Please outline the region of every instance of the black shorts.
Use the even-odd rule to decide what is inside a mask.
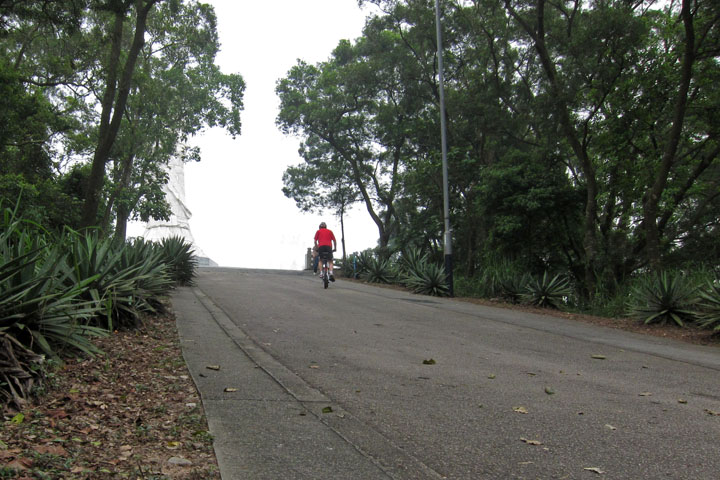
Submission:
[[[318,253],[320,259],[324,260],[328,260],[328,261],[333,259],[332,251],[332,247],[330,246],[319,246]]]

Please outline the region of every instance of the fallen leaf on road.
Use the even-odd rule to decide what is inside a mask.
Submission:
[[[537,440],[531,440],[521,437],[520,440],[525,443],[531,445],[542,445],[542,442],[541,442]]]
[[[720,416],[720,412],[716,412],[708,409],[705,409],[705,412],[712,416]]]
[[[617,429],[617,428],[609,424],[606,424],[605,427],[611,430],[613,430],[613,431]]]
[[[495,374],[492,374],[488,375],[488,378],[491,379],[495,379],[496,377],[496,375]]]
[[[683,404],[687,404],[687,400],[683,399],[678,399],[678,403]]]
[[[218,365],[207,365],[206,367],[207,369],[216,370],[220,370],[220,366]]]
[[[605,472],[600,469],[596,467],[587,467],[583,469],[589,471],[599,474],[604,474]]]
[[[555,394],[555,392],[551,387],[547,386],[546,386],[544,390],[546,394],[551,395]]]
[[[434,359],[430,358],[430,359],[423,360],[423,364],[426,365],[432,365],[436,364],[436,361]]]
[[[328,406],[322,409],[322,413],[331,413],[333,411],[332,407]]]
[[[238,390],[237,388],[227,387],[224,390],[224,392],[237,392]]]
[[[317,365],[310,365],[309,368],[314,369],[319,369],[319,366]]]
[[[595,359],[599,359],[602,360],[606,359],[606,356],[597,354],[593,355],[591,355],[591,358]]]
[[[528,414],[529,412],[526,407],[522,406],[516,406],[518,407],[513,407],[513,411],[523,414]]]
[[[652,396],[652,393],[650,392],[643,392],[639,394],[639,396],[644,397],[648,396]]]

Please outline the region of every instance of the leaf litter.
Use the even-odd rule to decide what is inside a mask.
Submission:
[[[151,478],[180,480],[207,479],[221,479],[200,398],[183,359],[173,317],[168,315],[145,319],[142,329],[129,332],[122,331],[96,342],[105,352],[104,356],[68,360],[54,375],[53,383],[46,386],[46,392],[22,412],[4,411],[0,433],[0,463],[7,469],[13,469],[18,478],[62,478],[66,480],[78,480],[92,478]],[[208,369],[217,370],[219,366],[209,364]],[[171,458],[181,458],[182,462],[170,462]]]

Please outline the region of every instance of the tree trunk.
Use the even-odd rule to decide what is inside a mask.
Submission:
[[[545,45],[544,12],[545,0],[539,0],[537,4],[537,30],[533,29],[516,11],[511,5],[510,0],[505,0],[506,8],[515,19],[532,38],[541,63],[546,74],[555,100],[553,107],[558,116],[563,135],[580,163],[586,183],[586,202],[584,220],[584,278],[586,292],[591,296],[595,286],[595,270],[594,266],[597,253],[597,200],[598,188],[595,170],[585,147],[580,141],[570,118],[569,109],[566,99],[566,93],[562,86],[554,63]]]
[[[649,266],[654,270],[659,270],[662,266],[660,243],[661,234],[658,225],[659,202],[667,184],[668,176],[675,159],[682,132],[687,104],[689,90],[692,77],[692,70],[695,57],[695,36],[691,6],[691,0],[683,0],[680,15],[684,25],[685,35],[681,69],[681,79],[676,100],[672,126],[669,133],[669,139],[663,154],[662,160],[654,182],[647,194],[643,207],[643,219],[642,223],[645,233],[645,253]]]
[[[108,65],[108,74],[106,90],[103,96],[101,118],[98,140],[92,163],[91,171],[87,184],[86,196],[81,219],[81,226],[87,228],[96,225],[101,192],[103,187],[105,175],[105,168],[109,158],[111,150],[118,133],[129,92],[137,58],[145,42],[144,37],[146,30],[148,14],[154,4],[161,0],[135,0],[135,7],[137,12],[134,37],[121,76],[117,84],[117,74],[120,64],[120,54],[122,39],[122,30],[127,10],[117,10],[113,30],[111,52]]]

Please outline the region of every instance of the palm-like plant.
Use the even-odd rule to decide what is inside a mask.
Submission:
[[[645,324],[674,324],[681,327],[687,322],[695,319],[694,307],[697,302],[696,288],[688,283],[680,273],[669,273],[664,271],[657,275],[648,276],[640,280],[638,285],[633,289],[628,310],[629,316],[640,320]]]
[[[698,314],[698,325],[703,328],[707,328],[711,329],[715,332],[720,333],[720,281],[716,280],[708,284],[707,288],[699,292],[700,298],[699,303],[700,311]]]
[[[546,271],[540,279],[534,279],[528,282],[521,297],[526,303],[536,306],[546,308],[559,308],[561,304],[565,303],[572,292],[567,278],[558,274],[551,278]]]

